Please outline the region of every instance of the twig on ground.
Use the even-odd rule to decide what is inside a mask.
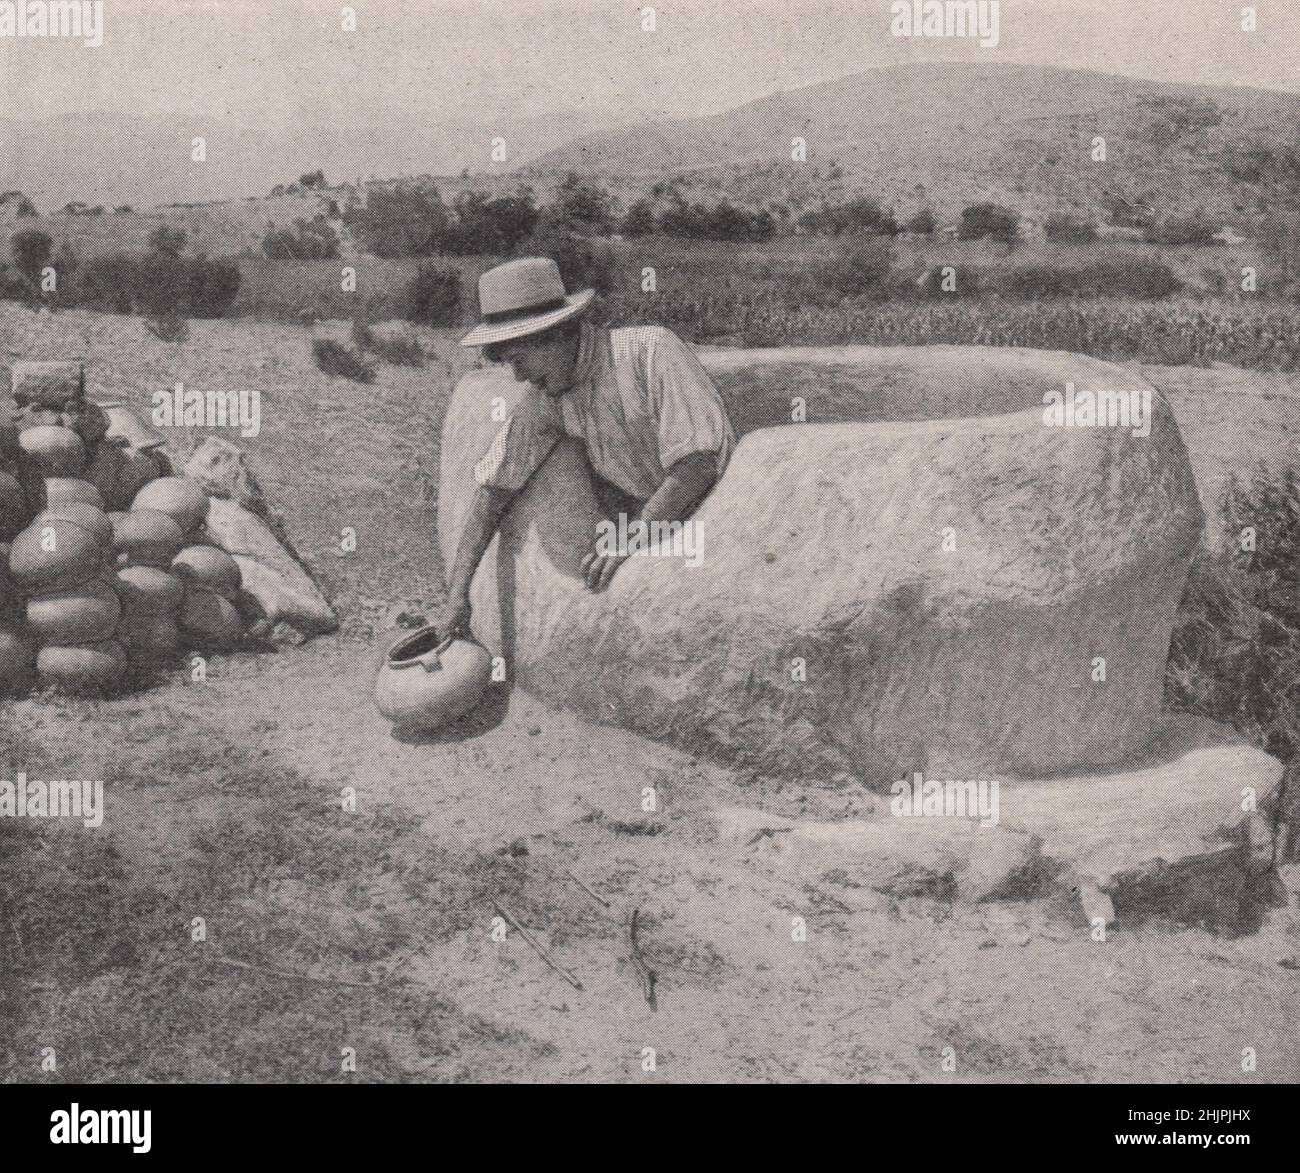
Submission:
[[[360,982],[288,971],[284,971],[256,965],[220,955],[214,955],[212,960],[223,965],[287,979],[357,988],[375,989],[380,987],[383,983]]]
[[[762,839],[772,837],[779,833],[790,833],[794,828],[776,828],[762,827],[747,841],[746,846],[751,846],[757,843]]]
[[[518,931],[521,936],[551,968],[561,975],[570,984],[577,990],[584,990],[581,982],[571,973],[563,968],[553,959],[549,953],[507,909],[494,899],[494,907],[501,916]]]
[[[567,870],[567,875],[571,879],[594,899],[607,909],[611,907],[610,903],[598,894],[571,870]]]
[[[632,953],[631,959],[641,984],[643,993],[652,1011],[657,1011],[657,1001],[655,989],[658,974],[646,964],[638,939],[639,909],[635,909],[631,916],[629,932]]]

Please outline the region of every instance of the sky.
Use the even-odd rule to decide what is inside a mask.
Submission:
[[[304,114],[371,126],[381,135],[386,117],[424,111],[432,122],[474,122],[566,111],[653,118],[714,113],[772,93],[899,61],[964,59],[1024,62],[1100,70],[1162,80],[1300,90],[1300,0],[1257,0],[1258,31],[1240,30],[1242,4],[1231,0],[1000,0],[1000,45],[994,50],[951,40],[907,40],[890,36],[890,0],[658,0],[654,32],[643,31],[639,0],[355,0],[357,31],[342,30],[342,4],[321,0],[104,0],[105,40],[98,49],[60,41],[0,38],[0,118],[41,119],[90,111],[162,118],[183,111],[225,116],[242,123],[290,125]]]

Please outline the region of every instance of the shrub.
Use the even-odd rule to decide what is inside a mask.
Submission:
[[[1257,475],[1248,486],[1231,483],[1224,500],[1228,534],[1237,535],[1248,527],[1254,531],[1254,550],[1243,551],[1236,540],[1229,551],[1201,553],[1194,563],[1175,626],[1166,675],[1166,696],[1171,706],[1229,723],[1285,761],[1293,760],[1300,748],[1300,616],[1300,480],[1292,469],[1279,476]]]
[[[37,211],[34,205],[21,191],[14,190],[0,193],[0,208],[12,205],[15,209],[15,216],[18,218],[33,217],[37,215]]]
[[[450,221],[450,214],[435,186],[400,184],[392,188],[375,187],[368,191],[364,205],[345,209],[343,219],[366,250],[380,258],[427,257],[435,254],[446,237]]]
[[[647,200],[643,199],[635,202],[630,206],[621,226],[622,233],[629,237],[640,237],[652,234],[656,228],[656,219],[652,204]]]
[[[10,241],[10,250],[16,269],[34,286],[39,284],[41,272],[48,264],[53,251],[53,242],[48,234],[38,229],[24,229],[14,234]]]
[[[1057,213],[1049,216],[1044,223],[1044,235],[1049,240],[1064,243],[1079,244],[1092,243],[1098,239],[1097,226],[1090,221],[1065,213]]]
[[[1192,215],[1187,217],[1169,216],[1158,220],[1146,228],[1145,237],[1148,242],[1170,246],[1189,245],[1209,245],[1214,243],[1213,239],[1216,229],[1212,222],[1198,215]]]
[[[835,204],[823,202],[819,208],[805,213],[798,220],[798,224],[804,231],[837,236],[855,233],[871,233],[885,235],[897,235],[898,227],[893,216],[883,210],[877,201],[865,196],[859,196],[845,203]]]
[[[76,273],[67,299],[69,303],[96,310],[121,314],[140,313],[151,319],[160,321],[172,316],[211,318],[225,316],[237,296],[240,284],[240,269],[234,261],[210,260],[204,256],[189,258],[156,252],[147,255],[111,254],[88,258]]]
[[[539,217],[532,192],[527,190],[514,196],[490,198],[483,192],[464,192],[457,196],[453,204],[455,219],[448,224],[439,244],[440,250],[451,255],[505,255],[515,248],[535,230]]]
[[[317,368],[331,377],[341,377],[362,383],[371,383],[374,379],[374,367],[357,354],[344,345],[329,339],[317,339],[313,341],[313,357]]]
[[[292,229],[277,229],[270,224],[262,242],[263,253],[270,258],[303,260],[332,258],[338,256],[339,246],[338,236],[323,216],[318,216],[314,221],[300,218],[295,219]]]
[[[175,305],[176,310],[198,318],[216,318],[224,316],[234,302],[239,290],[241,276],[238,264],[230,260],[211,260],[202,255],[185,262],[187,275],[185,300]]]
[[[441,266],[426,263],[421,265],[406,287],[401,299],[400,316],[409,321],[434,326],[448,326],[457,324],[461,300],[461,275],[454,266]]]
[[[1019,229],[1019,215],[1011,210],[989,202],[969,206],[962,211],[958,235],[961,240],[976,240],[988,238],[1008,243],[1017,240]]]
[[[309,190],[317,189],[324,189],[327,185],[323,169],[317,169],[316,171],[304,174],[298,179],[298,184],[301,188]]]
[[[584,181],[575,173],[570,172],[558,187],[551,207],[554,214],[565,221],[577,231],[597,235],[606,235],[613,230],[616,223],[616,201],[606,189]]]
[[[925,208],[916,213],[906,224],[907,231],[921,235],[931,235],[937,226],[936,217],[931,209]]]
[[[817,283],[837,298],[887,297],[893,262],[892,249],[886,240],[866,240],[813,266],[813,274]]]
[[[164,223],[160,225],[151,232],[149,238],[149,249],[151,253],[175,258],[180,256],[187,241],[187,233],[185,229]]]
[[[363,319],[359,317],[353,320],[352,335],[353,344],[359,352],[371,351],[382,361],[394,365],[413,367],[424,367],[425,353],[418,340],[408,334],[387,336],[375,333]]]
[[[754,212],[736,206],[726,199],[711,207],[700,204],[687,205],[679,196],[674,205],[661,215],[659,225],[665,234],[695,239],[708,239],[732,241],[761,241],[769,239],[775,234],[776,223],[771,213],[765,210]]]
[[[24,302],[33,300],[35,287],[17,270],[6,265],[0,264],[0,300],[10,300]]]

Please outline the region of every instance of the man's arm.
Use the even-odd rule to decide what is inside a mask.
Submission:
[[[717,478],[717,455],[706,451],[693,453],[679,460],[668,469],[664,480],[640,512],[639,519],[647,522],[684,520],[691,513],[713,486]],[[598,554],[593,551],[584,558],[582,565],[588,587],[593,590],[603,590],[627,556]]]
[[[437,624],[439,634],[444,638],[466,629],[470,616],[469,593],[474,574],[515,494],[511,491],[481,486],[476,493],[461,533],[448,585],[448,597]]]

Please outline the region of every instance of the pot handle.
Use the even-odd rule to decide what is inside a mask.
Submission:
[[[427,672],[433,672],[441,669],[440,659],[441,655],[446,652],[455,641],[455,636],[450,636],[445,639],[432,650],[417,658],[417,662]]]

